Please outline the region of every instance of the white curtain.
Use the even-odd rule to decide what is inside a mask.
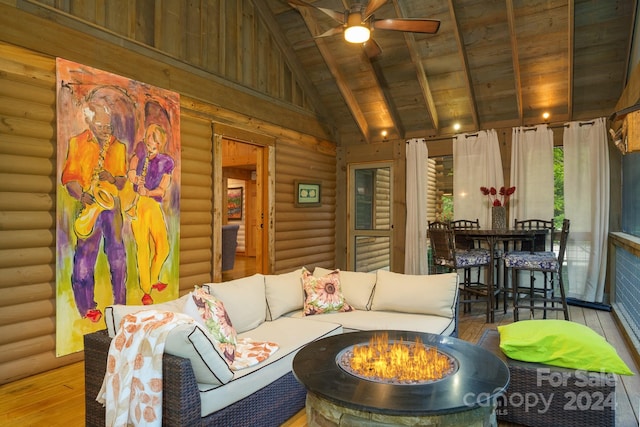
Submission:
[[[567,296],[589,302],[603,302],[606,267],[609,212],[609,157],[607,143],[606,123],[604,118],[599,118],[591,122],[571,122],[564,128],[564,183],[565,217],[571,221],[569,240],[566,253],[568,279]]]
[[[480,187],[494,187],[498,189],[504,185],[503,170],[497,133],[494,129],[486,131],[480,131],[474,134],[463,134],[455,136],[453,142],[453,163],[454,219],[479,219],[482,228],[491,228],[491,205],[487,197],[481,194]]]
[[[406,211],[405,266],[405,274],[428,274],[427,235],[427,170],[428,152],[425,140],[415,138],[408,141],[406,145]]]
[[[536,219],[551,220],[554,216],[554,168],[553,145],[553,131],[546,125],[539,125],[535,127],[525,128],[521,127],[512,129],[512,141],[510,186],[516,186],[516,190],[508,202],[509,216],[511,223],[515,220]]]

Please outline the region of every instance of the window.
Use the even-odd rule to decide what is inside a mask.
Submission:
[[[435,216],[428,220],[436,220],[445,221],[453,219],[453,156],[444,156],[431,159],[435,162]]]
[[[443,220],[441,221],[453,220],[453,156],[443,156],[430,159],[435,161],[435,216],[428,220]],[[554,147],[554,221],[556,229],[561,229],[564,216],[564,152],[563,147]],[[630,211],[636,215],[635,221],[636,225],[636,232],[640,234],[640,201],[636,195],[636,203],[635,208]],[[635,164],[635,182],[632,177],[630,182],[640,183],[640,157]],[[631,193],[632,187],[626,189]]]
[[[564,152],[563,147],[555,147],[554,150],[554,225],[557,231],[558,230],[562,229],[562,225],[564,218]]]
[[[626,154],[623,158],[622,165],[622,231],[636,236],[640,237],[640,192],[637,187],[640,183],[640,152]]]

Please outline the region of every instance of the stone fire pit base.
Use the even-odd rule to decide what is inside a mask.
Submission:
[[[387,415],[348,408],[337,404],[308,391],[306,399],[306,411],[307,423],[309,427],[348,426],[352,427],[397,426],[426,426],[449,427],[493,427],[497,426],[495,406],[480,406],[466,411],[448,414],[419,416],[405,415]]]

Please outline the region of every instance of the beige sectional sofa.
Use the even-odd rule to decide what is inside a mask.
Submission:
[[[429,276],[414,276],[382,271],[374,273],[340,271],[339,280],[344,300],[352,307],[353,311],[304,315],[303,308],[305,297],[302,284],[302,268],[289,273],[274,275],[256,275],[227,282],[206,284],[210,293],[222,302],[239,337],[278,343],[279,349],[266,360],[246,369],[232,371],[218,351],[210,335],[198,325],[181,325],[170,332],[166,341],[163,371],[163,425],[279,425],[303,407],[305,391],[291,374],[292,360],[298,350],[308,343],[331,335],[360,330],[403,330],[457,336],[458,277],[455,273]],[[94,400],[102,383],[109,343],[124,315],[144,309],[183,312],[189,294],[171,302],[149,306],[110,306],[105,311],[106,330],[85,336],[86,412],[87,425],[104,425],[104,408]],[[332,271],[316,267],[312,275],[321,278]]]

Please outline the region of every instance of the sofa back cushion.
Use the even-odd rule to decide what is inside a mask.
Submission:
[[[341,270],[339,273],[340,282],[345,301],[357,310],[366,310],[370,308],[371,299],[373,295],[373,290],[376,284],[376,274],[372,273],[346,271]],[[314,277],[321,277],[335,271],[320,267],[316,267],[313,272]]]
[[[267,320],[274,320],[286,313],[303,309],[304,297],[302,283],[302,270],[301,268],[291,272],[274,275],[265,275],[264,277],[267,308],[266,316]]]
[[[211,294],[222,301],[229,317],[238,334],[255,328],[265,321],[266,307],[265,286],[264,277],[261,273],[256,275],[220,283],[211,283],[207,284]]]
[[[395,273],[378,269],[376,273],[377,279],[371,309],[378,311],[392,311],[410,313],[435,315],[449,318],[453,318],[455,314],[455,307],[457,303],[458,287],[458,277],[456,273],[452,273],[433,275],[411,275]]]
[[[119,328],[123,317],[129,314],[144,310],[151,310],[175,312],[183,312],[183,309],[188,299],[191,298],[191,294],[187,294],[177,299],[166,302],[149,305],[115,305],[107,306],[105,310],[105,317],[104,317],[109,337],[114,338]]]

